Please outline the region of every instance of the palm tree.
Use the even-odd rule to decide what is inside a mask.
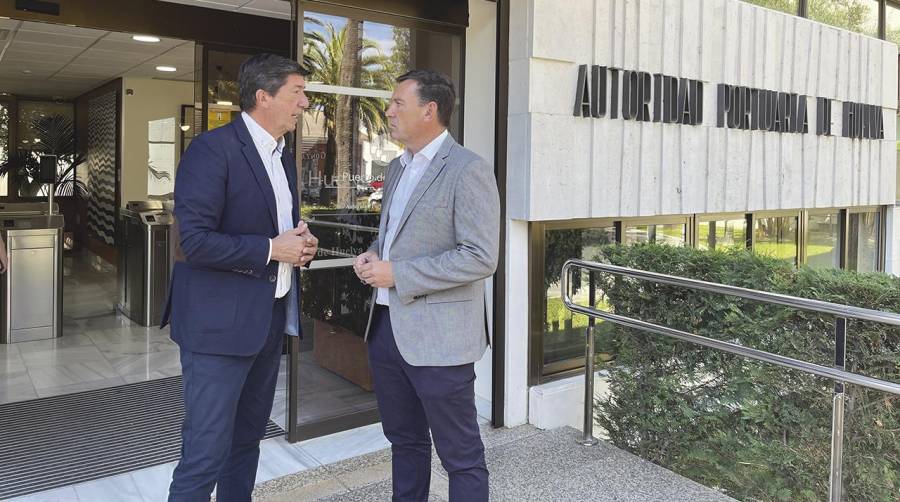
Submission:
[[[18,149],[10,153],[8,160],[0,166],[0,176],[6,176],[17,181],[14,185],[19,187],[20,193],[27,196],[39,195],[47,196],[47,188],[37,181],[39,168],[39,157],[43,154],[57,155],[58,166],[66,167],[61,172],[57,171],[55,195],[64,196],[78,195],[82,199],[88,198],[90,194],[84,182],[76,177],[76,168],[85,161],[84,155],[76,151],[74,124],[71,118],[63,115],[56,114],[36,118],[31,125],[35,135],[35,146],[32,150]]]
[[[359,21],[349,20],[345,26],[339,30],[330,23],[325,23],[313,18],[306,18],[306,21],[323,27],[326,33],[306,32],[304,42],[304,62],[311,71],[311,80],[337,86],[354,87],[364,83],[367,87],[386,88],[391,84],[393,76],[389,69],[389,58],[384,56],[375,42],[361,38]],[[386,134],[388,130],[385,114],[387,104],[379,98],[313,93],[310,96],[311,108],[324,116],[327,139],[326,172],[330,171],[339,182],[336,198],[338,208],[352,207],[354,200],[354,187],[347,182],[351,173],[353,148],[356,134],[354,116],[364,127],[369,141],[376,134]]]

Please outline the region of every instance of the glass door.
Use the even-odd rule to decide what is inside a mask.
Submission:
[[[307,92],[311,105],[297,126],[297,164],[300,183],[301,213],[320,242],[319,254],[309,269],[302,272],[301,320],[304,338],[291,341],[288,362],[288,436],[291,441],[311,438],[379,421],[364,337],[373,289],[361,283],[352,270],[353,258],[366,250],[377,236],[385,171],[389,163],[402,152],[403,146],[391,138],[385,114],[395,79],[416,65],[443,70],[461,86],[462,32],[435,31],[426,25],[350,9],[317,5],[306,9],[301,1],[298,42],[303,61],[309,70]],[[450,129],[455,135],[459,130],[459,121]]]

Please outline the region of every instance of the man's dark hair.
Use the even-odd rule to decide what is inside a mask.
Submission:
[[[248,112],[253,110],[256,106],[256,91],[261,89],[274,96],[285,83],[290,75],[306,76],[310,73],[296,61],[273,54],[264,53],[252,56],[242,63],[239,70],[238,79],[240,98],[240,106],[242,110]]]
[[[417,81],[420,106],[432,101],[437,105],[439,121],[444,127],[449,127],[450,121],[455,104],[456,98],[455,86],[448,76],[433,70],[411,70],[395,79],[399,83],[409,80]]]

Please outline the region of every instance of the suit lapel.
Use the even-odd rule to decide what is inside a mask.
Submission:
[[[401,161],[397,158],[388,166],[388,173],[391,174],[389,181],[386,177],[386,182],[383,189],[383,197],[381,209],[381,217],[379,221],[379,235],[384,236],[387,231],[387,222],[389,218],[389,210],[394,191],[405,169]],[[379,256],[383,256],[384,248],[379,248]],[[383,238],[380,243],[383,247],[384,242]],[[397,171],[396,175],[390,171]]]
[[[295,227],[299,221],[299,208],[298,189],[297,176],[294,158],[294,154],[285,147],[282,154],[282,165],[285,171],[286,176],[291,194],[292,200],[292,216]]]
[[[398,171],[397,174],[391,176],[390,183],[384,187],[382,208],[382,211],[389,209],[394,192],[405,169],[405,168],[399,158],[388,168]]]
[[[244,145],[242,150],[265,200],[275,229],[279,228],[274,190],[271,182],[263,164],[258,151],[247,128],[241,115],[232,122],[239,138]]]
[[[399,234],[411,213],[421,198],[443,169],[452,147],[455,143],[452,136],[448,135],[438,152],[435,156],[417,184],[408,201],[396,230],[395,237]]]

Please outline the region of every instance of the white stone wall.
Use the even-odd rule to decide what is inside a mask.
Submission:
[[[576,218],[638,216],[888,204],[895,203],[896,165],[895,153],[898,57],[896,45],[733,0],[513,0],[511,7],[507,201],[510,218],[533,221]],[[704,123],[698,126],[629,121],[621,119],[573,117],[577,70],[584,63],[702,80],[704,84]],[[795,134],[716,128],[716,86],[720,83],[809,95],[809,134]],[[816,97],[884,106],[885,140],[854,140],[841,137],[841,106],[835,101],[832,110],[833,137],[815,135]]]
[[[494,158],[496,55],[496,3],[486,0],[470,0],[469,5],[469,25],[466,31],[466,67],[464,113],[465,121],[463,144],[492,163]],[[481,360],[475,364],[476,377],[475,390],[477,398],[483,402],[489,403],[492,399],[492,350],[489,348]],[[489,329],[493,328],[493,317],[492,301],[493,295],[493,278],[486,280],[485,300],[487,308]]]

